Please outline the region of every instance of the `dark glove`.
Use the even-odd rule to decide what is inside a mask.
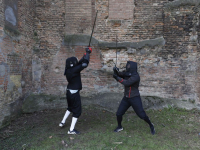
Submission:
[[[115,80],[118,81],[121,79],[121,78],[115,74],[113,74],[113,78],[117,79]]]
[[[118,67],[117,69],[116,65],[114,68],[113,66],[113,70],[114,74],[118,75],[119,69]]]
[[[82,63],[82,67],[85,68],[88,66],[88,63]]]
[[[92,48],[88,46],[85,50],[87,51],[85,52],[90,54],[92,52]]]
[[[85,61],[86,60],[89,64],[90,57],[89,53],[86,52],[83,57]]]
[[[87,63],[88,65],[90,58],[90,54],[86,52],[83,56],[79,61],[78,63],[80,64],[85,63]]]

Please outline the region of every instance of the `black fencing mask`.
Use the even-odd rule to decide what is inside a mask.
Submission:
[[[71,57],[66,59],[65,71],[64,75],[66,75],[66,70],[70,68],[75,67],[78,63],[78,61],[76,57]]]

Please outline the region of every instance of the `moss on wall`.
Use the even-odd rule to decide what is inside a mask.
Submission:
[[[20,36],[20,32],[16,29],[14,29],[6,25],[5,25],[4,29],[5,33],[12,37],[16,37]]]
[[[166,4],[165,5],[164,9],[166,9],[170,10],[175,9],[182,6],[196,6],[200,5],[200,1],[198,0],[177,0]]]
[[[64,42],[65,45],[74,46],[87,46],[89,45],[90,37],[89,35],[81,35],[76,34],[72,35],[65,35]],[[96,40],[93,36],[91,40],[91,45],[98,45],[98,40]]]
[[[42,110],[47,109],[53,109],[62,108],[66,108],[67,102],[66,104],[66,99],[64,100],[59,97],[60,96],[50,95],[40,94],[38,95],[32,94],[30,95],[25,99],[23,103],[22,108],[23,113],[29,113]]]

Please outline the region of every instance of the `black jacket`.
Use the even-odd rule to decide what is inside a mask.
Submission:
[[[124,96],[128,98],[135,97],[135,96],[139,96],[140,94],[138,89],[140,81],[140,77],[137,71],[137,64],[136,62],[128,61],[127,60],[126,71],[124,72],[119,72],[118,74],[120,78],[121,76],[121,80],[119,77],[119,82],[124,85]],[[128,64],[130,67],[131,68],[127,68]]]
[[[84,63],[88,65],[89,63],[89,58],[87,59],[84,58],[90,54],[86,54],[88,55],[84,55],[82,59],[78,62],[77,60],[77,63],[76,63],[74,57],[68,58],[66,61],[66,66],[64,75],[66,75],[66,78],[68,82],[67,89],[74,90],[81,90],[82,88],[81,73],[80,73],[83,69],[87,67],[82,64]],[[68,65],[68,61],[73,62],[73,64],[76,64],[73,67],[70,67],[70,65]]]
[[[81,76],[80,72],[85,68],[81,65],[83,64],[78,64],[77,66],[70,68],[66,70],[66,77],[68,82],[67,89],[74,90],[81,90],[82,88]]]

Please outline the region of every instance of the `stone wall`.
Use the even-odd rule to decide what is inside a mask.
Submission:
[[[106,87],[105,89],[111,91],[107,88],[108,82],[115,82],[110,74],[103,72],[102,68],[107,66],[104,54],[108,49],[107,47],[100,47],[98,43],[103,41],[108,42],[114,42],[117,34],[118,38],[118,42],[135,42],[145,40],[158,38],[163,36],[163,27],[162,8],[164,2],[152,1],[154,2],[127,0],[122,2],[118,1],[99,0],[99,1],[90,0],[80,1],[78,5],[70,1],[67,0],[63,1],[54,1],[50,2],[40,1],[36,1],[36,29],[38,41],[36,47],[35,47],[38,52],[33,55],[38,63],[39,71],[33,70],[33,71],[38,72],[38,76],[39,82],[34,81],[33,85],[34,87],[34,93],[41,93],[58,95],[62,97],[65,96],[66,85],[67,83],[63,73],[66,58],[74,55],[80,59],[84,52],[84,47],[88,45],[91,32],[97,10],[98,10],[96,25],[94,29],[94,38],[98,41],[91,46],[94,46],[90,64],[87,70],[83,71],[83,86],[85,87],[82,92],[83,95],[91,95],[99,92],[102,87]],[[80,42],[74,43],[65,42],[68,37],[68,41],[73,41],[74,38],[78,38]],[[125,63],[128,56],[123,56],[123,62],[120,57],[118,62]],[[135,51],[130,47],[126,47],[121,51]],[[119,18],[114,14],[120,10],[120,16]],[[133,60],[134,53],[128,57]],[[110,61],[110,62],[109,66],[114,64]],[[122,14],[121,13],[126,10],[126,13]],[[88,36],[87,40],[83,40],[87,36]],[[115,55],[110,57],[112,58],[116,56]],[[119,7],[119,9],[114,9]]]
[[[167,1],[167,0],[162,1],[154,0],[150,1],[144,0],[128,0],[124,1],[114,0],[99,0],[96,4],[96,9],[99,10],[98,20],[96,33],[95,36],[99,37],[100,40],[108,41],[110,42],[115,40],[116,35],[118,35],[118,37],[119,41],[123,42],[124,41],[139,41],[149,39],[153,39],[159,37],[163,35],[163,15],[162,11],[164,3],[168,2]],[[124,12],[126,12],[126,13],[122,14],[120,14]],[[128,10],[127,14],[126,10]],[[115,9],[112,8],[114,7]]]
[[[198,76],[199,44],[199,11],[200,13],[199,5],[200,1],[175,1],[165,5],[164,10],[164,38],[166,41],[163,51],[158,55],[165,59],[165,66],[168,66],[166,70],[168,71],[168,76],[170,80],[167,82],[166,87],[162,90],[168,91],[169,96],[171,95],[173,98],[182,99],[199,102],[199,99],[197,95],[197,88],[199,87],[198,80]]]
[[[88,45],[97,10],[97,18],[91,43],[93,50],[89,66],[82,73],[83,90],[81,91],[82,101],[84,105],[94,104],[99,105],[111,111],[115,112],[123,95],[123,86],[112,78],[112,68],[116,62],[116,51],[117,53],[117,66],[123,70],[127,60],[138,61],[138,70],[141,76],[140,91],[143,101],[145,109],[154,108],[158,109],[172,105],[189,109],[194,108],[199,108],[200,103],[199,94],[200,87],[199,78],[200,71],[199,66],[199,12],[199,0],[178,0],[174,1],[162,0],[126,0],[122,1],[118,0],[80,0],[75,2],[67,0],[32,0],[28,1],[18,0],[0,0],[0,107],[1,113],[0,122],[0,126],[6,122],[22,108],[22,112],[32,112],[47,109],[67,108],[65,93],[66,91],[67,82],[64,75],[65,59],[71,56],[76,56],[79,60],[85,52],[84,48]]]
[[[31,51],[34,44],[34,40],[32,40],[34,28],[33,24],[34,8],[34,1],[26,1],[26,2],[19,0],[5,0],[7,1],[2,0],[0,4],[1,4],[1,9],[0,40],[0,100],[0,126],[6,125],[12,118],[16,116],[21,112],[21,108],[23,99],[31,90],[31,69],[29,65],[31,61],[32,56],[31,55],[32,51]]]

